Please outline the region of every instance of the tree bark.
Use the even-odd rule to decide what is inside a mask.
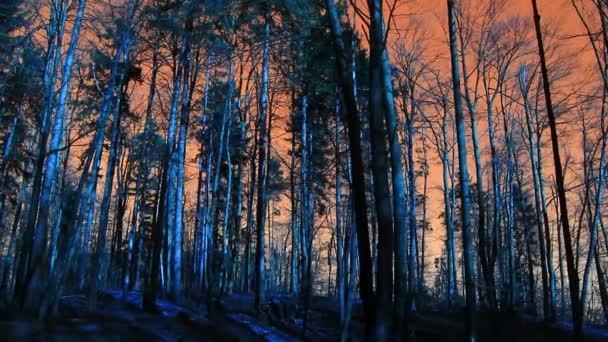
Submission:
[[[448,12],[448,18],[452,75],[452,82],[454,97],[454,104],[456,116],[456,128],[458,147],[460,191],[463,244],[466,299],[466,339],[471,342],[477,340],[477,329],[476,325],[477,303],[476,298],[472,235],[471,237],[470,198],[469,179],[467,163],[467,154],[465,128],[462,105],[460,85],[460,74],[458,66],[458,54],[456,44],[456,13],[454,0],[447,0]]]

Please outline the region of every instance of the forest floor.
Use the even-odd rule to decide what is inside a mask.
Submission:
[[[253,305],[253,297],[248,295],[231,295],[213,303],[214,308],[210,313],[205,304],[192,304],[196,301],[180,304],[164,300],[157,300],[158,313],[148,313],[141,310],[141,293],[130,292],[127,303],[122,302],[119,290],[101,293],[96,311],[87,311],[87,298],[81,295],[64,296],[60,304],[57,317],[44,323],[8,318],[0,321],[0,341],[9,341],[195,341],[337,341],[338,331],[338,306],[334,300],[326,297],[314,297],[309,311],[306,337],[302,335],[303,309],[296,298],[280,295],[269,298],[268,304],[262,314],[257,314]],[[479,316],[480,341],[570,341],[570,326],[564,323],[549,327],[529,317],[499,314]],[[464,337],[464,324],[461,314],[448,315],[438,312],[424,312],[411,319],[410,326],[410,341],[462,341]],[[355,340],[361,340],[362,329],[360,304],[353,307],[353,321],[351,333]],[[587,327],[585,341],[608,341],[608,330]]]

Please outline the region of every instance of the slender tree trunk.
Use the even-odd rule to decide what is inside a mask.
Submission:
[[[226,137],[226,160],[228,169],[227,172],[226,193],[225,198],[225,205],[223,218],[222,241],[222,261],[219,272],[220,290],[222,294],[226,293],[227,287],[227,274],[229,266],[229,223],[230,207],[232,188],[232,163],[231,156],[230,139],[232,124],[232,120],[231,109],[227,112],[229,116]]]
[[[536,142],[536,137],[533,130],[531,112],[528,99],[528,88],[525,68],[521,68],[519,78],[520,84],[520,88],[523,98],[526,121],[529,143],[529,149],[534,186],[535,208],[540,251],[541,251],[541,263],[543,282],[544,309],[543,313],[546,321],[553,321],[555,317],[554,312],[555,308],[554,297],[554,285],[554,273],[552,266],[550,247],[551,241],[549,235],[543,236],[543,222],[547,227],[549,222],[544,222],[543,212],[546,212],[546,206],[542,203],[541,186],[541,182],[539,174],[540,166],[537,159],[538,154]],[[549,279],[549,288],[545,287],[547,279],[546,280],[547,270],[551,279]],[[545,250],[545,236],[547,239],[547,244],[549,247]]]
[[[45,89],[45,106],[41,115],[41,131],[39,144],[39,153],[36,168],[37,172],[35,176],[32,199],[26,230],[25,240],[29,240],[32,234],[33,241],[26,244],[24,249],[26,254],[24,272],[25,276],[23,284],[18,285],[19,287],[26,286],[22,301],[23,309],[35,313],[40,317],[46,314],[40,306],[44,283],[48,270],[47,246],[48,219],[58,163],[59,148],[63,140],[64,113],[69,92],[69,84],[75,52],[78,42],[80,28],[86,5],[86,0],[78,2],[78,8],[75,20],[70,43],[62,67],[62,83],[60,87],[57,109],[53,123],[49,154],[46,145],[49,135],[49,126],[52,113],[52,108],[55,97],[54,90],[61,51],[61,44],[63,37],[68,7],[67,3],[60,3],[59,16],[55,33],[57,37],[57,44],[50,43],[44,77]],[[52,62],[52,72],[48,68]],[[49,37],[54,40],[51,32]]]
[[[457,281],[456,270],[455,235],[454,220],[451,209],[455,204],[452,200],[452,194],[454,190],[449,181],[449,168],[448,143],[447,120],[447,107],[444,112],[444,117],[442,121],[443,150],[442,157],[444,206],[447,235],[446,247],[447,251],[448,275],[448,287],[447,291],[448,299],[448,311],[451,311],[453,302],[457,294],[456,281]]]
[[[47,48],[44,69],[42,77],[43,81],[43,95],[37,138],[37,147],[31,196],[27,217],[27,222],[24,230],[20,253],[19,263],[16,270],[15,302],[23,309],[29,310],[24,307],[27,296],[30,296],[29,285],[37,286],[41,284],[31,281],[32,275],[43,269],[39,267],[45,254],[46,245],[42,243],[44,236],[41,231],[36,229],[43,178],[43,174],[50,128],[50,121],[55,100],[55,88],[58,75],[58,70],[61,57],[61,50],[68,8],[67,2],[60,0],[60,2],[52,1],[50,17],[47,34]],[[31,311],[37,315],[41,315],[35,304]],[[39,259],[33,263],[34,258]]]
[[[305,313],[303,327],[303,333],[306,334],[307,327],[309,320],[309,311],[313,280],[311,271],[312,267],[312,236],[314,228],[314,213],[311,178],[311,157],[312,147],[312,128],[308,128],[309,123],[308,112],[308,97],[305,93],[302,97],[302,102],[301,155],[301,195],[302,199],[301,222],[301,243],[303,271],[305,303]]]
[[[140,207],[140,200],[138,199],[138,195],[142,186],[142,179],[141,174],[138,175],[135,187],[135,193],[130,228],[127,235],[127,246],[126,255],[122,277],[122,300],[127,303],[128,297],[129,284],[132,280],[130,278],[130,269],[135,255],[134,251],[135,243],[135,238]]]
[[[368,341],[374,338],[375,317],[375,298],[373,287],[372,258],[370,248],[369,228],[367,215],[368,207],[365,191],[365,172],[362,155],[361,131],[353,78],[352,61],[348,64],[341,25],[336,7],[333,0],[326,0],[331,29],[334,41],[334,47],[336,51],[336,58],[343,99],[347,116],[350,158],[352,165],[352,184],[351,189],[353,194],[354,214],[356,225],[357,246],[359,253],[359,266],[360,296],[363,301],[365,320],[365,337]]]
[[[476,317],[477,311],[477,304],[475,292],[475,281],[473,253],[473,246],[471,233],[470,202],[469,175],[468,177],[467,158],[466,139],[460,87],[460,74],[458,66],[458,54],[456,46],[456,12],[454,0],[447,0],[448,9],[450,46],[452,74],[452,80],[456,117],[456,129],[458,146],[460,190],[461,204],[462,226],[464,261],[464,265],[466,297],[466,336],[468,341],[476,341],[477,337]]]
[[[532,0],[533,11],[541,68],[546,107],[550,130],[556,179],[560,210],[560,220],[562,225],[568,275],[572,315],[574,324],[574,335],[577,337],[583,337],[583,313],[580,302],[579,291],[579,278],[574,261],[568,213],[568,208],[566,196],[566,191],[564,183],[564,177],[559,148],[559,141],[556,125],[556,119],[554,114],[547,66],[544,48],[540,21],[540,17],[536,0]]]
[[[381,54],[384,102],[383,106],[387,129],[390,152],[393,215],[394,227],[394,259],[395,264],[394,287],[395,309],[395,338],[400,339],[407,331],[407,321],[404,325],[406,311],[411,311],[415,293],[409,290],[409,300],[406,295],[407,274],[406,270],[408,222],[407,213],[407,206],[405,196],[405,184],[403,168],[401,157],[401,148],[397,132],[397,116],[394,101],[394,94],[392,80],[392,70],[384,39]],[[414,229],[410,219],[409,226],[410,231]],[[383,27],[381,35],[388,34]],[[379,19],[382,27],[382,13]],[[406,310],[407,301],[411,302]],[[414,273],[410,272],[410,276]]]
[[[210,68],[212,56],[208,55],[206,60],[205,73],[205,80],[203,92],[203,106],[201,115],[202,135],[200,139],[199,160],[199,167],[197,187],[197,197],[195,223],[195,239],[198,239],[199,249],[195,251],[198,262],[196,263],[197,277],[197,288],[203,288],[203,279],[206,260],[206,251],[205,247],[206,241],[206,215],[208,200],[208,187],[205,186],[203,176],[205,169],[205,146],[207,134],[207,128],[208,116],[207,112],[209,95]],[[209,180],[209,172],[206,172],[205,179]],[[203,193],[203,187],[205,187],[205,193]],[[206,164],[211,164],[208,160]]]
[[[507,202],[507,223],[505,227],[505,236],[507,273],[506,278],[507,287],[506,291],[507,307],[513,308],[515,294],[515,260],[514,237],[513,232],[517,230],[515,215],[515,208],[514,197],[515,185],[517,174],[513,171],[518,169],[518,162],[513,141],[511,130],[509,128],[509,120],[507,112],[503,111],[503,122],[504,132],[507,148],[507,169],[506,175],[507,185],[509,188]],[[543,290],[545,296],[544,305],[545,310],[550,310],[548,298],[547,274],[545,265],[543,272],[544,275]],[[544,242],[541,251],[541,262],[544,257]],[[522,188],[520,185],[520,192]]]
[[[534,271],[533,266],[533,254],[531,250],[531,243],[532,237],[527,228],[524,234],[525,234],[526,251],[527,257],[528,285],[529,299],[528,304],[528,308],[531,314],[535,316],[537,315],[536,294],[536,288]]]
[[[604,122],[604,116],[606,108],[606,103],[604,97],[601,119],[601,147],[600,156],[597,185],[597,188],[594,201],[595,205],[593,217],[592,221],[589,226],[590,227],[589,248],[584,270],[580,300],[581,316],[584,321],[584,311],[592,262],[595,257],[597,245],[599,221],[601,220],[601,209],[603,197],[604,185],[606,181],[606,144],[607,146],[606,132]],[[589,178],[586,182],[590,182]]]
[[[341,149],[340,142],[340,113],[339,98],[336,99],[335,136],[335,165],[336,169],[335,176],[335,195],[336,209],[335,213],[336,225],[336,283],[339,306],[339,323],[341,328],[343,328],[345,316],[345,277],[343,248],[342,207],[342,196],[340,160]]]
[[[602,268],[599,253],[595,253],[594,256],[595,263],[598,280],[599,289],[601,300],[602,309],[604,316],[605,321],[608,321],[608,290],[606,285],[605,274]],[[597,247],[599,249],[599,243]]]
[[[11,268],[13,269],[13,273],[17,265],[15,264],[16,258],[16,250],[18,235],[18,229],[26,193],[26,189],[29,184],[29,179],[24,179],[21,185],[19,196],[19,201],[15,210],[11,231],[6,252],[2,259],[2,270],[0,282],[0,290],[3,290],[0,294],[1,298],[9,300],[13,292],[12,287],[14,280],[11,276]]]
[[[558,264],[560,275],[560,311],[561,317],[564,317],[566,308],[565,303],[566,303],[565,294],[565,273],[563,267],[563,252],[561,223],[558,219],[556,223],[557,225],[556,229],[558,236],[557,235],[558,243]],[[554,201],[556,214],[559,215],[559,207],[558,200]],[[554,187],[551,187],[552,198],[556,198]]]
[[[182,261],[183,233],[185,226],[183,220],[184,202],[184,166],[186,154],[186,147],[190,116],[190,109],[192,93],[192,89],[195,85],[197,71],[195,70],[194,81],[190,81],[190,74],[191,44],[189,39],[185,38],[183,44],[185,44],[183,60],[183,76],[181,96],[181,107],[178,144],[176,152],[177,156],[176,183],[175,200],[169,196],[169,201],[175,201],[175,219],[173,247],[172,271],[173,279],[171,292],[174,297],[179,297],[182,286]],[[186,34],[190,34],[192,23],[190,19],[186,24]]]
[[[407,167],[409,192],[408,193],[409,197],[408,203],[409,219],[409,230],[410,234],[409,245],[409,250],[408,273],[409,296],[413,298],[417,292],[418,282],[417,268],[418,248],[417,207],[416,167],[414,159],[414,139],[415,131],[413,122],[416,110],[414,106],[414,97],[415,85],[409,86],[409,94],[411,106],[409,111],[405,114],[405,122],[407,138],[406,140],[407,152],[406,151],[408,168]],[[408,310],[414,309],[414,302],[412,301]]]
[[[422,159],[423,167],[423,175],[422,218],[421,255],[419,265],[420,270],[419,275],[419,282],[418,291],[424,293],[426,284],[425,281],[425,261],[426,243],[427,217],[427,202],[428,180],[428,167],[427,154],[426,139],[423,131],[421,140],[422,142],[422,151],[423,155]]]
[[[266,7],[264,15],[264,39],[261,87],[259,97],[259,113],[258,122],[260,129],[259,139],[260,138],[258,157],[259,155],[258,170],[258,182],[256,210],[256,228],[257,234],[255,272],[256,276],[255,297],[255,307],[259,312],[265,304],[265,242],[265,216],[267,197],[266,189],[267,173],[266,155],[268,140],[268,136],[266,127],[269,77],[269,62],[270,26],[271,16],[270,9]]]
[[[81,287],[85,286],[83,282],[89,262],[88,249],[89,240],[94,212],[97,182],[100,169],[107,123],[112,113],[111,106],[113,102],[117,85],[117,81],[124,79],[125,68],[120,68],[120,62],[127,61],[130,39],[127,34],[123,34],[121,41],[115,55],[112,65],[109,85],[105,91],[101,111],[96,123],[96,131],[88,149],[87,158],[84,164],[82,175],[77,188],[77,193],[80,197],[80,201],[76,206],[76,213],[72,225],[79,227],[83,219],[86,219],[83,246],[84,246],[80,261]]]
[[[393,276],[392,271],[393,239],[393,215],[388,176],[386,172],[389,168],[388,152],[386,146],[387,133],[384,120],[387,111],[383,62],[384,44],[384,35],[382,13],[382,2],[378,0],[369,0],[368,5],[370,12],[370,111],[369,115],[372,158],[372,174],[374,181],[373,193],[374,193],[376,213],[378,221],[378,252],[376,276],[376,295],[377,299],[376,310],[375,341],[381,341],[388,340],[390,334],[389,329],[392,313]]]
[[[161,287],[161,254],[163,235],[163,223],[166,212],[163,199],[166,195],[167,179],[167,160],[168,156],[165,156],[164,166],[162,169],[159,187],[155,201],[157,205],[156,213],[152,223],[151,240],[152,240],[151,263],[149,274],[145,282],[142,301],[143,310],[153,313],[157,311],[156,300],[159,291]]]
[[[447,258],[446,262],[447,280],[446,294],[448,311],[451,311],[454,299],[457,293],[456,286],[456,269],[455,265],[456,261],[453,211],[454,203],[452,199],[454,192],[450,180],[453,175],[450,171],[450,156],[449,152],[450,148],[449,142],[448,123],[448,102],[446,94],[442,94],[441,99],[441,106],[443,113],[441,121],[441,135],[435,134],[435,130],[431,127],[431,132],[436,136],[437,151],[441,159],[442,167],[442,173],[444,205],[444,222],[446,229],[446,250]]]
[[[233,279],[236,279],[236,275],[238,274],[238,258],[241,238],[240,238],[242,223],[242,211],[243,193],[242,189],[243,183],[243,175],[244,161],[243,155],[245,154],[246,136],[247,132],[246,119],[246,115],[243,115],[240,122],[239,153],[238,161],[236,194],[235,209],[236,213],[234,219],[234,239],[232,253],[232,259]]]
[[[490,266],[488,270],[493,274],[495,261],[498,255],[498,248],[500,237],[500,230],[501,214],[503,207],[502,195],[500,189],[500,181],[498,173],[499,167],[499,161],[497,156],[495,139],[496,131],[494,124],[494,116],[493,103],[495,98],[490,93],[488,85],[483,87],[486,89],[486,104],[488,119],[488,131],[490,146],[492,183],[493,191],[493,210],[492,227],[493,239],[491,247],[488,246],[491,252],[488,257]],[[488,296],[492,308],[496,309],[498,305],[493,303],[496,299],[495,279],[490,279],[493,285],[488,287],[487,291],[489,292]],[[513,285],[507,282],[507,294]],[[505,227],[505,236],[509,235],[508,231],[511,227]],[[510,306],[512,303],[506,303],[506,306]],[[484,75],[483,75],[485,84],[485,73]],[[510,245],[508,241],[507,239],[507,245]],[[484,243],[488,243],[487,239]],[[483,73],[486,71],[480,71]],[[479,189],[483,190],[481,187]]]
[[[298,248],[299,244],[298,237],[298,226],[297,221],[298,213],[298,209],[295,186],[295,172],[296,147],[295,143],[296,139],[296,132],[295,127],[293,127],[291,137],[290,187],[291,201],[291,221],[290,219],[292,242],[291,240],[290,275],[290,290],[292,295],[298,295],[298,285],[299,281],[298,274],[298,257],[299,259]],[[294,123],[295,119],[296,106],[295,103],[295,88],[292,91],[292,99],[291,122]]]
[[[0,190],[0,228],[4,228],[4,218],[7,211],[5,208],[7,191],[8,179],[8,175],[7,173],[9,161],[8,159],[12,150],[13,145],[18,121],[19,117],[20,109],[17,109],[17,113],[16,113],[11,121],[9,130],[5,138],[3,150],[2,155],[2,162],[0,165],[0,185],[2,186],[2,190]]]
[[[584,318],[585,303],[588,290],[588,285],[591,268],[592,259],[596,259],[596,267],[600,284],[600,292],[605,291],[605,285],[600,263],[597,259],[597,248],[598,232],[601,219],[601,207],[603,196],[604,186],[606,179],[606,148],[607,142],[605,120],[607,105],[606,100],[608,88],[608,83],[606,66],[602,67],[598,52],[596,52],[598,63],[604,82],[600,120],[601,146],[597,185],[594,204],[595,204],[593,219],[589,221],[590,231],[588,256],[585,265],[581,293],[581,314]],[[603,6],[606,6],[601,2],[597,2],[597,7],[600,17],[604,47],[601,54],[604,58],[604,64],[606,64],[606,51],[608,40],[608,35],[606,31],[606,20]],[[602,304],[604,302],[605,293],[601,293]],[[597,51],[594,41],[592,40],[593,47]],[[587,180],[588,185],[591,180]]]
[[[175,292],[176,286],[173,272],[178,266],[174,264],[176,251],[175,246],[176,234],[179,230],[180,240],[181,238],[181,230],[177,225],[177,203],[176,203],[179,154],[176,144],[178,117],[178,109],[181,97],[187,96],[187,88],[189,73],[190,37],[184,33],[179,51],[176,55],[178,59],[177,66],[174,70],[173,81],[173,86],[168,128],[167,127],[166,156],[167,167],[166,176],[166,192],[165,197],[161,197],[162,206],[166,213],[163,217],[162,228],[165,233],[164,236],[163,260],[168,267],[164,268],[167,285],[172,296],[178,295]]]
[[[486,210],[483,173],[482,165],[476,104],[477,104],[477,98],[471,98],[469,87],[469,80],[470,74],[467,68],[467,60],[465,52],[464,41],[461,30],[460,40],[461,54],[460,60],[462,67],[462,72],[464,88],[464,98],[466,102],[471,120],[471,138],[473,145],[473,152],[475,168],[478,212],[478,246],[479,259],[484,283],[489,307],[493,311],[497,311],[496,290],[494,274],[494,258],[489,254],[489,250],[486,226],[488,220]],[[480,295],[480,302],[484,302],[483,301]],[[476,70],[479,73],[484,71]]]
[[[90,290],[89,297],[89,309],[92,310],[96,307],[97,297],[97,293],[99,286],[103,286],[105,279],[103,269],[106,257],[107,224],[108,226],[110,204],[112,196],[114,175],[116,169],[117,159],[120,141],[119,140],[122,113],[121,110],[121,100],[124,94],[124,72],[121,72],[121,76],[118,83],[119,93],[116,97],[115,103],[114,116],[112,126],[110,148],[107,162],[103,196],[100,211],[100,222],[98,228],[98,233],[96,251],[92,265]]]
[[[256,165],[257,148],[254,146],[252,147],[249,171],[249,189],[247,209],[247,226],[245,240],[246,245],[245,246],[244,271],[244,282],[243,286],[244,292],[249,293],[251,289],[251,241],[253,233],[254,218],[253,205],[255,194]],[[257,141],[258,137],[258,128],[256,127],[254,135],[254,141]]]
[[[109,262],[108,273],[111,277],[112,286],[122,283],[122,275],[120,271],[124,259],[124,255],[122,248],[123,238],[124,220],[127,213],[128,190],[130,183],[130,176],[132,169],[132,162],[129,155],[124,152],[124,142],[123,140],[119,153],[119,168],[117,172],[117,195],[115,211],[114,229],[110,249],[110,258]]]

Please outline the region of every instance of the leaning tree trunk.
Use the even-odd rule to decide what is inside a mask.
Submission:
[[[596,253],[597,243],[598,228],[601,217],[601,211],[603,196],[604,186],[606,179],[606,150],[607,140],[604,120],[604,116],[606,108],[606,104],[604,102],[601,117],[601,148],[597,184],[598,184],[595,196],[595,205],[593,219],[590,223],[590,227],[589,248],[584,270],[580,301],[581,315],[584,320],[584,315],[585,303],[588,290],[588,285],[592,263]],[[587,182],[591,181],[589,178]]]
[[[579,277],[574,260],[575,259],[572,247],[572,241],[568,213],[563,167],[561,161],[557,128],[556,119],[553,109],[547,64],[545,56],[539,12],[536,0],[532,0],[533,12],[538,47],[540,60],[543,84],[549,128],[550,128],[551,138],[555,171],[555,178],[557,186],[557,193],[559,201],[560,220],[562,225],[568,275],[572,316],[574,324],[574,335],[577,337],[583,337],[583,312],[580,304],[579,289]]]
[[[101,111],[96,123],[96,130],[87,152],[87,157],[83,168],[83,172],[77,188],[77,195],[80,196],[80,201],[75,205],[76,211],[75,216],[70,225],[76,227],[80,227],[83,219],[85,219],[83,249],[79,266],[81,279],[81,287],[85,284],[83,283],[88,265],[88,247],[93,215],[94,211],[97,181],[100,169],[107,123],[112,113],[111,106],[113,102],[115,90],[118,85],[116,80],[124,78],[125,68],[120,68],[120,63],[127,61],[130,42],[130,38],[124,34],[117,50],[112,64],[109,84],[104,93],[103,101]]]
[[[0,185],[2,189],[0,192],[0,227],[4,227],[4,220],[7,210],[5,210],[5,204],[7,195],[8,173],[8,159],[10,156],[14,142],[16,133],[17,125],[19,118],[19,114],[20,110],[18,108],[16,113],[10,123],[10,127],[4,141],[4,145],[2,153],[2,161],[0,164]],[[0,236],[0,238],[4,238],[4,236]]]
[[[48,228],[48,222],[53,191],[59,160],[60,149],[63,139],[65,120],[65,112],[69,96],[69,87],[74,57],[80,35],[80,30],[86,6],[86,0],[79,0],[77,11],[69,45],[62,68],[61,83],[55,116],[52,127],[52,133],[49,148],[49,154],[41,153],[38,167],[39,177],[35,181],[35,185],[42,181],[39,189],[34,188],[33,193],[34,203],[30,204],[30,215],[27,229],[33,233],[33,241],[27,274],[25,280],[26,292],[23,297],[26,301],[25,305],[31,311],[38,310],[38,316],[45,315],[40,310],[40,297],[45,295],[41,292],[48,270],[47,264],[49,259],[46,254],[46,243]],[[49,106],[42,115],[42,127],[44,138],[40,142],[41,152],[46,150],[46,141],[48,137],[48,124],[51,114],[52,103],[49,99],[47,103]],[[55,64],[61,53],[61,42],[65,25],[65,16],[67,8],[66,3],[61,15],[57,49],[55,53]],[[54,72],[48,90],[52,91],[58,73]],[[42,162],[46,155],[46,159],[43,176],[42,173]],[[50,98],[56,95],[45,94]],[[25,239],[29,239],[26,234]]]
[[[124,93],[123,84],[124,73],[121,73],[119,84],[120,93],[117,96],[115,102],[115,113],[112,125],[110,148],[107,162],[103,196],[100,211],[100,220],[98,230],[96,252],[92,265],[90,290],[89,295],[89,309],[92,310],[96,307],[97,297],[97,292],[100,285],[103,286],[104,278],[103,265],[106,258],[105,253],[106,245],[107,229],[109,217],[109,212],[114,182],[114,176],[116,168],[119,145],[120,143],[119,138],[122,112],[121,111],[121,99]]]
[[[585,264],[580,301],[581,315],[584,319],[585,304],[588,290],[588,285],[593,259],[596,259],[597,254],[597,248],[598,232],[601,219],[601,208],[606,177],[606,149],[607,141],[605,121],[607,108],[608,84],[606,66],[602,66],[598,53],[596,52],[597,60],[604,82],[600,120],[601,147],[597,185],[594,204],[595,204],[594,212],[592,222],[589,222],[590,231],[588,257]],[[597,7],[601,21],[602,35],[604,44],[603,55],[605,62],[606,56],[605,48],[607,48],[608,40],[606,19],[602,2],[598,2]],[[605,286],[601,286],[604,281],[600,263],[596,260],[598,281],[600,282],[600,288],[602,303],[604,303],[605,296]],[[596,46],[592,39],[592,43],[597,52]],[[587,183],[591,182],[588,178]]]
[[[46,246],[42,240],[47,237],[41,233],[39,238],[35,234],[40,233],[40,230],[36,231],[36,226],[39,208],[41,190],[43,179],[50,125],[50,119],[55,100],[55,88],[58,75],[57,71],[60,61],[62,44],[68,7],[63,1],[59,4],[52,2],[55,7],[50,15],[50,20],[47,32],[47,48],[43,76],[43,91],[41,112],[38,121],[37,147],[31,195],[32,194],[22,241],[20,248],[20,256],[16,271],[15,290],[14,296],[16,304],[23,308],[28,292],[28,287],[30,283],[37,286],[40,284],[31,282],[32,268],[38,265],[32,263],[35,252],[43,258]],[[38,310],[35,306],[34,311]]]

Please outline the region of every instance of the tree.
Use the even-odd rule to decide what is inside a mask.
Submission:
[[[557,186],[557,193],[559,201],[560,220],[562,227],[568,274],[572,316],[574,323],[574,335],[580,337],[583,333],[582,329],[583,317],[582,310],[580,306],[579,287],[579,278],[574,261],[574,256],[568,214],[568,207],[564,182],[564,176],[559,147],[559,141],[551,94],[551,87],[549,78],[541,27],[540,16],[536,0],[532,0],[533,14],[541,67],[541,71],[544,93],[548,122],[550,131],[555,172],[555,179]]]
[[[467,319],[466,330],[467,340],[472,341],[476,340],[476,317],[477,305],[474,280],[474,272],[470,215],[470,205],[469,201],[470,195],[467,162],[467,152],[464,128],[464,120],[462,106],[462,101],[460,87],[460,73],[458,65],[458,54],[456,46],[456,12],[454,0],[448,0],[448,20],[450,43],[450,49],[452,73],[452,81],[456,116],[455,121],[458,146],[459,172],[459,178],[461,190],[461,212],[464,260],[465,274],[465,281],[467,312],[466,321]]]
[[[46,252],[46,238],[48,230],[48,219],[50,206],[52,202],[51,196],[54,185],[58,161],[58,150],[63,140],[63,133],[65,122],[65,114],[66,104],[69,94],[69,83],[76,49],[80,34],[80,29],[86,6],[86,1],[79,1],[74,24],[71,34],[71,40],[62,67],[61,83],[57,107],[52,127],[53,131],[49,147],[50,153],[46,153],[46,140],[48,139],[50,108],[43,108],[41,131],[46,131],[41,135],[38,171],[34,181],[34,186],[41,183],[39,190],[41,195],[39,199],[34,196],[34,202],[30,207],[28,230],[33,233],[32,255],[27,267],[24,284],[21,286],[27,286],[27,292],[23,295],[22,304],[31,311],[34,307],[39,310],[39,315],[44,315],[45,307],[40,307],[41,300],[40,296],[42,295],[40,285],[46,278],[47,265],[45,256]],[[65,21],[67,7],[60,16],[64,17],[59,21]],[[42,173],[42,163],[46,157],[45,173]],[[63,35],[63,28],[59,28],[58,36]],[[58,37],[58,46],[60,46],[62,38]],[[60,56],[60,52],[56,51],[56,57]],[[53,91],[49,85],[48,91]],[[50,106],[52,100],[47,100]],[[55,95],[48,94],[49,97]],[[48,83],[54,83],[54,80]]]
[[[258,311],[265,305],[265,240],[265,228],[267,166],[268,132],[266,124],[267,120],[267,107],[269,63],[269,54],[271,15],[269,7],[264,9],[264,38],[261,87],[259,95],[259,114],[258,123],[260,128],[259,133],[260,140],[258,144],[259,148],[258,154],[259,158],[257,175],[258,179],[257,208],[256,208],[257,232],[255,274],[256,274],[255,299],[255,305]]]
[[[360,295],[363,301],[366,323],[365,333],[366,339],[370,340],[374,337],[375,311],[375,298],[373,290],[371,254],[369,247],[370,241],[368,227],[367,210],[368,206],[365,191],[365,183],[360,136],[361,131],[354,85],[351,70],[352,60],[349,64],[345,51],[345,44],[342,29],[335,4],[332,0],[326,1],[332,34],[334,38],[334,47],[336,51],[336,59],[343,100],[345,105],[349,134],[350,157],[352,164],[352,190],[354,198],[355,216],[357,231],[357,242],[359,253]]]

